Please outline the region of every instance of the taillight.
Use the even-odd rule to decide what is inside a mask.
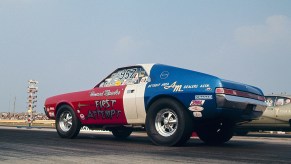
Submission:
[[[265,97],[263,96],[258,95],[246,92],[234,90],[232,89],[220,88],[216,88],[215,93],[218,94],[223,94],[237,96],[249,98],[256,99],[261,101],[265,101]]]
[[[222,88],[216,88],[215,92],[217,93],[215,94],[224,94],[237,96],[239,94],[237,93],[238,91],[230,89]]]
[[[216,88],[215,93],[218,94],[224,94],[225,92],[224,93],[224,88]]]
[[[263,101],[265,101],[266,100],[264,96],[258,96],[258,100]]]

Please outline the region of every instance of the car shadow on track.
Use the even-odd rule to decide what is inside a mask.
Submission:
[[[147,145],[148,146],[156,146],[150,140],[146,134],[140,133],[134,133],[129,137],[125,139],[119,139],[113,136],[112,134],[108,133],[91,133],[87,134],[82,133],[78,135],[78,137],[73,140],[78,140],[78,142],[95,142],[95,144],[101,143],[104,144],[114,144],[122,146],[123,145],[131,145],[140,146],[142,147]],[[198,137],[193,137],[195,138],[191,138],[188,142],[183,145],[177,147],[215,147],[230,148],[243,147],[245,146],[250,147],[250,145],[258,145],[263,144],[265,143],[257,140],[252,141],[244,140],[230,140],[229,142],[219,145],[210,145],[206,144],[199,139]]]
[[[249,134],[248,134],[244,137],[263,137],[278,138],[291,138],[291,134],[278,134],[264,133],[251,133]]]

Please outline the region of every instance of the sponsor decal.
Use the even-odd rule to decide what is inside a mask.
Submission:
[[[188,108],[190,111],[199,112],[204,110],[204,108],[200,106],[192,106]]]
[[[198,85],[186,85],[182,88],[187,89],[194,89],[198,88]]]
[[[121,110],[115,109],[114,106],[116,102],[116,100],[102,100],[98,101],[95,101],[96,110],[89,110],[87,115],[86,118],[89,119],[118,119],[121,113]]]
[[[95,93],[93,90],[90,94],[90,96],[93,97],[108,96],[115,96],[120,94],[120,92],[118,89],[114,91],[108,90],[106,90],[102,92],[98,93]]]
[[[204,104],[205,100],[192,100],[190,104],[190,106],[202,106]]]
[[[85,120],[85,118],[84,114],[80,114],[80,118],[83,120]]]
[[[202,84],[201,83],[200,88],[209,88],[211,86],[208,84]]]
[[[151,84],[147,87],[149,88],[153,88],[161,86],[161,84],[159,83],[157,84]]]
[[[162,79],[164,79],[168,78],[169,74],[169,72],[167,71],[163,71],[160,75],[161,80]]]
[[[176,81],[170,85],[168,85],[164,86],[164,89],[168,89],[172,88],[173,90],[173,92],[182,92],[183,90],[182,89],[182,85],[177,85],[176,83],[178,82]]]
[[[99,93],[95,93],[93,90],[90,94],[91,97],[96,97],[103,96],[104,92]]]
[[[164,83],[161,85],[162,87],[170,85],[169,83]]]
[[[193,112],[193,116],[196,117],[202,117],[202,113],[200,112]]]
[[[211,95],[195,95],[195,100],[206,100],[213,99],[213,96]]]
[[[115,82],[115,86],[120,86],[122,84],[120,80],[119,80]]]
[[[116,102],[116,100],[101,100],[99,101],[95,101],[96,108],[99,109],[107,109],[111,107],[113,107]]]
[[[212,88],[208,87],[207,89],[206,87],[206,91],[212,91]]]

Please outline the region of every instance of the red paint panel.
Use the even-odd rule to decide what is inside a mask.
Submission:
[[[52,97],[46,100],[45,105],[46,109],[51,107],[55,108],[58,104],[63,103],[70,104],[73,108],[77,116],[80,120],[83,125],[94,124],[98,125],[111,124],[127,124],[123,106],[123,97],[125,86],[116,86],[112,87],[96,88],[84,91],[65,94]]]
[[[91,90],[88,94],[88,99],[87,99],[83,101],[77,101],[73,103],[76,110],[76,113],[83,125],[92,124],[96,124],[100,125],[107,124],[127,124],[123,106],[123,97],[125,86],[113,86],[115,87],[96,88]]]

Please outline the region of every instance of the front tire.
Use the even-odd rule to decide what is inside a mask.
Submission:
[[[234,129],[234,124],[232,121],[228,121],[224,120],[222,121],[213,121],[205,122],[201,123],[197,131],[197,134],[200,139],[207,144],[213,145],[217,145],[222,144],[228,141],[233,137]]]
[[[193,123],[189,113],[185,109],[181,104],[174,100],[170,98],[162,98],[153,103],[148,110],[146,118],[146,130],[149,137],[152,142],[157,145],[170,146],[178,146],[183,144],[187,142],[190,138],[192,133],[193,127]]]
[[[60,137],[65,138],[74,138],[79,134],[81,126],[81,124],[79,120],[76,116],[75,113],[71,107],[67,105],[64,105],[60,107],[57,113],[56,120],[56,129]]]

